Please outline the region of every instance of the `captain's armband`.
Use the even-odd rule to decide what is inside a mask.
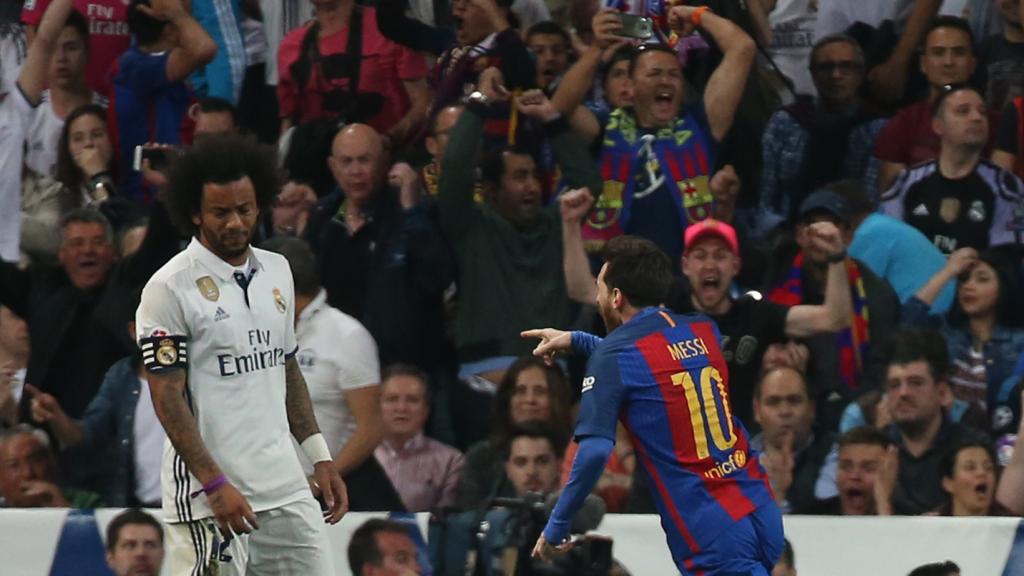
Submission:
[[[187,368],[187,340],[185,336],[160,335],[141,338],[140,343],[143,365],[148,372],[157,374],[172,370]]]

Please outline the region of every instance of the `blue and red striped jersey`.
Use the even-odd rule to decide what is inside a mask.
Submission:
[[[595,349],[588,363],[575,437],[599,436],[614,440],[617,421],[621,419],[630,434],[639,462],[645,471],[676,565],[683,567],[722,532],[763,505],[774,504],[765,471],[750,448],[746,429],[730,411],[727,367],[720,348],[720,334],[714,322],[705,315],[676,315],[663,308],[646,308],[610,334]]]

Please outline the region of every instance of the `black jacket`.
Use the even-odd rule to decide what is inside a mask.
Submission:
[[[442,296],[454,279],[454,259],[423,204],[406,211],[399,204],[397,191],[387,188],[380,191],[367,209],[368,220],[356,234],[351,236],[342,218],[337,216],[345,198],[340,188],[323,198],[313,211],[306,237],[318,254],[323,284],[330,304],[361,321],[376,341],[382,365],[398,362],[412,363],[427,368],[435,365],[444,347]]]
[[[0,302],[28,322],[31,352],[25,381],[55,396],[65,411],[73,418],[79,418],[97,391],[108,368],[121,358],[137,352],[126,323],[133,318],[139,291],[152,274],[179,250],[179,238],[162,206],[154,202],[147,236],[137,253],[112,267],[105,283],[94,290],[85,291],[75,287],[61,267],[34,266],[22,271],[15,264],[0,262]],[[22,415],[27,416],[28,395],[23,395]]]

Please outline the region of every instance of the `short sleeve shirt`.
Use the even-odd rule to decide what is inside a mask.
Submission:
[[[354,318],[328,305],[325,291],[321,291],[300,315],[296,332],[299,346],[296,357],[310,393],[316,419],[332,455],[336,455],[355,433],[356,423],[344,395],[349,391],[380,384],[380,371],[377,347],[370,333]],[[301,450],[299,456],[307,473],[312,473],[313,467]]]
[[[86,75],[88,86],[104,95],[108,95],[111,87],[109,73],[112,64],[122,53],[128,49],[131,42],[131,34],[127,24],[127,15],[129,3],[124,0],[74,0],[72,7],[88,19],[90,29],[89,48],[90,52]],[[25,0],[22,16],[22,22],[27,25],[38,26],[46,9],[53,0]]]
[[[385,132],[395,125],[408,111],[410,104],[402,82],[425,78],[428,72],[425,60],[422,56],[385,38],[378,30],[375,9],[363,6],[362,10],[362,48],[358,90],[360,94],[371,93],[380,95],[383,99],[382,109],[365,122],[380,132]],[[324,97],[332,92],[339,92],[348,90],[349,79],[340,72],[325,71],[323,65],[316,67],[304,89],[298,86],[291,67],[300,58],[303,41],[309,29],[309,25],[291,31],[283,40],[277,56],[279,79],[277,91],[280,105],[280,113],[283,118],[295,118],[299,123],[337,116],[337,112],[331,110]],[[319,48],[321,63],[332,62],[331,57],[345,54],[348,44],[349,27],[321,38]]]
[[[293,280],[287,262],[280,255],[251,248],[249,285],[245,291],[233,276],[234,268],[193,239],[189,246],[156,272],[146,285],[136,316],[137,333],[145,367],[151,374],[184,367],[187,375],[186,397],[206,448],[232,484],[246,497],[254,511],[268,510],[293,502],[310,493],[292,442],[286,409],[285,363],[295,352]],[[170,443],[165,444],[161,478],[164,516],[171,523],[202,519],[211,515],[205,496],[190,498],[190,494],[201,487]]]
[[[1012,174],[986,161],[982,161],[968,176],[954,181],[941,174],[936,161],[932,161],[902,172],[892,187],[881,196],[880,208],[885,214],[905,221],[919,230],[943,252],[949,254],[961,247],[986,248],[991,245],[1006,243],[1020,243],[1024,224],[1024,184]]]

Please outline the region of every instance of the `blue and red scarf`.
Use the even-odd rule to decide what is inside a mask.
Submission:
[[[865,358],[869,351],[869,315],[866,292],[863,279],[858,264],[851,259],[847,259],[846,264],[853,306],[853,314],[851,326],[839,331],[837,341],[839,356],[839,376],[848,391],[856,390],[859,386]],[[791,307],[803,303],[804,295],[802,276],[804,256],[801,251],[795,258],[787,274],[781,283],[772,289],[768,296],[769,301]]]
[[[709,186],[710,172],[714,162],[709,153],[711,139],[691,115],[676,118],[672,126],[660,129],[648,139],[640,134],[631,109],[621,108],[613,111],[605,128],[603,144],[599,166],[604,183],[600,197],[583,226],[583,238],[588,250],[599,249],[606,242],[625,233],[630,217],[630,208],[636,192],[637,175],[642,170],[657,170],[665,181],[660,187],[675,191],[672,197],[683,225],[707,219],[712,213],[712,196]]]

